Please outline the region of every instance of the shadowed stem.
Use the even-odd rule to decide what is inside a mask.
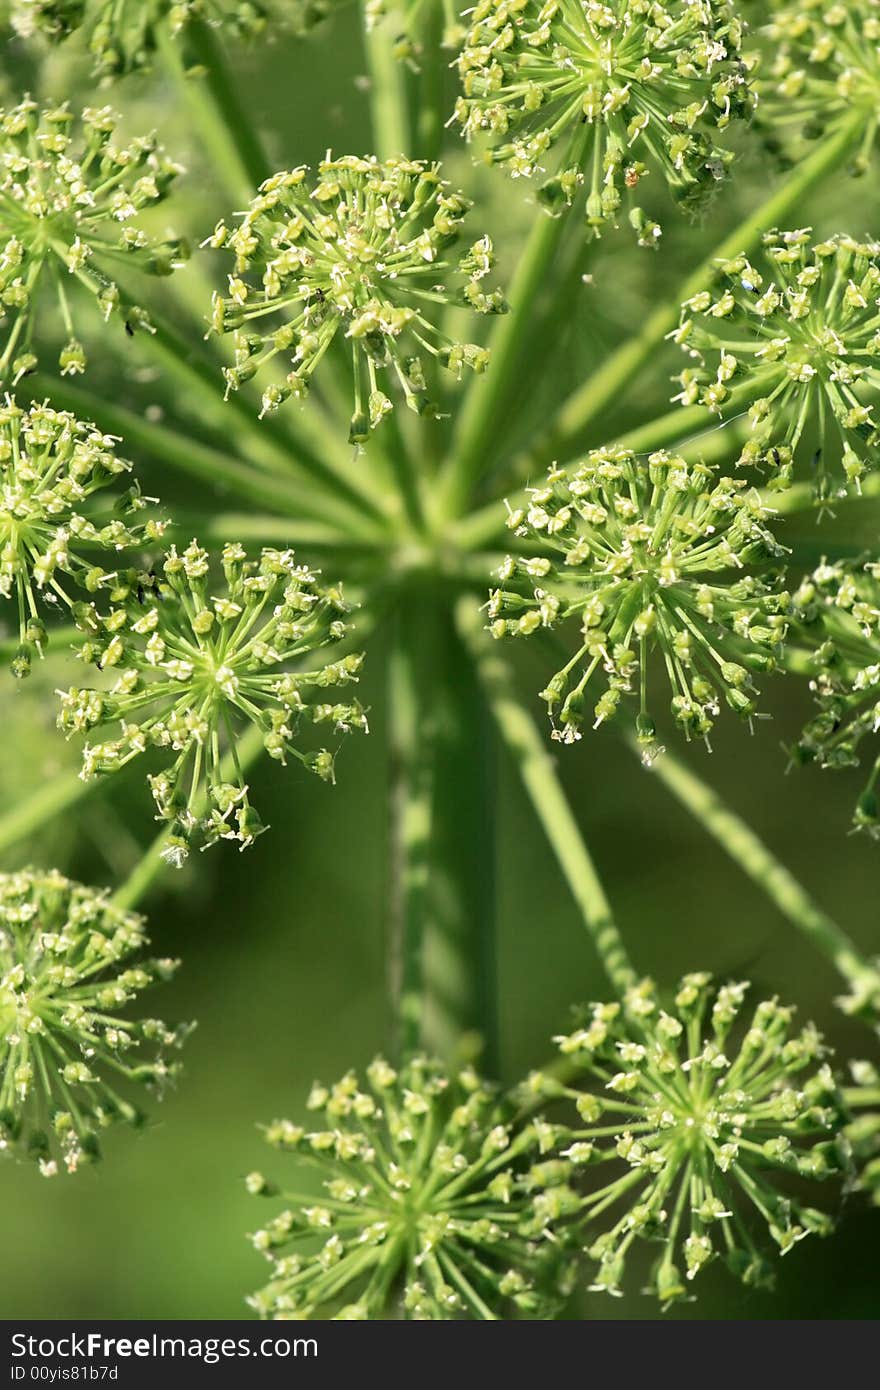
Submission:
[[[459,630],[474,660],[485,695],[503,741],[512,756],[534,810],[559,863],[607,975],[616,993],[622,997],[638,980],[594,864],[579,829],[542,736],[532,718],[513,695],[514,679],[510,667],[492,650],[491,639],[485,635],[481,613],[474,606],[463,602],[458,611]]]
[[[45,782],[15,806],[0,817],[0,853],[18,844],[84,799],[95,789],[96,780],[83,781],[75,771],[68,770]]]
[[[867,960],[843,929],[819,907],[786,867],[781,864],[747,823],[727,806],[718,794],[672,754],[665,752],[652,764],[652,772],[738,866],[775,904],[787,918],[832,964],[858,995],[880,1000],[880,971]],[[641,759],[642,751],[634,734],[629,734],[626,741]]]
[[[395,1050],[403,1058],[424,1045],[424,947],[430,910],[429,887],[433,808],[434,731],[432,724],[433,663],[435,655],[432,628],[421,603],[401,604],[395,616],[389,664],[388,698],[390,785],[389,981],[394,1011]]]

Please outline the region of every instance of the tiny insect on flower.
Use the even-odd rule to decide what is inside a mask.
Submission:
[[[555,159],[555,172],[544,178],[539,197],[553,214],[573,203],[581,186],[586,186],[586,221],[594,234],[617,221],[624,202],[646,176],[657,169],[683,207],[699,206],[725,175],[733,156],[718,143],[729,124],[752,113],[753,101],[741,52],[743,25],[729,4],[715,0],[519,0],[481,0],[473,10],[458,61],[463,92],[454,113],[468,139],[487,132],[493,141],[489,157],[514,177],[546,176],[546,163]],[[642,245],[655,246],[662,229],[632,202],[628,218]]]

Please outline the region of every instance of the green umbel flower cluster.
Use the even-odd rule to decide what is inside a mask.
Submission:
[[[82,28],[96,72],[107,79],[151,66],[156,51],[165,41],[178,39],[192,20],[202,20],[233,40],[252,37],[263,32],[271,24],[292,25],[299,32],[320,21],[329,8],[330,0],[288,0],[278,7],[270,0],[13,0],[12,24],[24,38],[39,34],[51,41],[60,41]]]
[[[324,1192],[315,1197],[284,1193],[290,1207],[253,1236],[255,1246],[273,1262],[272,1281],[249,1301],[262,1315],[283,1320],[330,1316],[346,1320],[401,1316],[408,1319],[437,1320],[551,1317],[570,1288],[571,1264],[566,1238],[555,1228],[578,1203],[568,1183],[570,1166],[564,1159],[544,1157],[555,1145],[556,1128],[539,1120],[514,1124],[509,1107],[469,1068],[454,1073],[423,1057],[414,1057],[397,1072],[379,1058],[368,1067],[365,1087],[353,1071],[331,1088],[315,1085],[307,1107],[323,1115],[324,1128],[312,1129],[277,1120],[265,1136],[275,1148],[293,1153],[321,1174]],[[274,1195],[278,1191],[257,1172],[246,1180],[252,1193]]]
[[[582,463],[566,470],[551,468],[546,485],[531,490],[529,505],[508,514],[508,524],[517,536],[537,547],[535,556],[508,556],[498,574],[503,586],[490,595],[491,630],[496,637],[529,635],[577,621],[580,629],[575,652],[542,691],[558,740],[567,743],[580,739],[590,681],[595,675],[605,686],[591,713],[594,728],[614,716],[624,696],[639,688],[637,731],[648,761],[656,750],[654,721],[648,698],[648,657],[654,647],[661,652],[672,695],[672,715],[685,736],[706,737],[723,701],[745,718],[756,714],[754,675],[773,669],[786,630],[789,596],[772,575],[764,578],[744,571],[784,555],[768,527],[770,512],[743,480],[720,477],[710,468],[659,452],[645,460],[621,448],[592,452]]]
[[[134,517],[146,503],[133,486],[98,505],[91,499],[131,471],[131,464],[116,454],[117,439],[100,433],[96,427],[44,405],[22,410],[9,396],[0,407],[0,598],[17,604],[19,647],[11,667],[17,677],[29,674],[34,650],[42,654],[48,636],[42,614],[54,611],[77,615],[100,589],[115,581],[115,574],[96,562],[144,539],[153,540],[162,532],[157,522],[134,528]]]
[[[880,116],[880,0],[771,0],[766,23],[756,25],[760,60],[755,79],[761,122],[774,143],[783,147],[820,136],[838,124],[860,116],[864,126],[863,141],[853,169],[863,173],[876,138]]]
[[[792,599],[800,633],[811,646],[811,687],[819,710],[805,727],[794,753],[797,761],[837,769],[859,766],[862,756],[862,743],[880,731],[880,564],[872,561],[823,563],[801,584]],[[878,804],[879,750],[854,813],[854,826],[880,840],[880,808]]]
[[[458,62],[463,91],[456,108],[457,118],[468,138],[487,132],[497,139],[490,156],[516,178],[543,175],[549,155],[554,171],[541,187],[540,196],[548,210],[558,213],[586,185],[586,223],[596,231],[617,220],[624,198],[638,188],[645,174],[657,169],[680,204],[696,208],[724,175],[732,156],[717,141],[731,121],[751,113],[752,100],[741,55],[742,25],[728,4],[714,0],[526,0],[478,0]],[[654,245],[661,228],[633,205],[628,217],[643,244]]]
[[[18,106],[0,112],[0,326],[4,330],[0,354],[0,380],[17,381],[37,366],[35,335],[41,294],[55,303],[38,315],[41,329],[56,323],[66,337],[58,361],[63,375],[83,372],[87,357],[74,325],[72,296],[84,290],[95,299],[105,319],[121,309],[128,332],[150,326],[147,314],[128,299],[116,277],[128,267],[161,276],[170,274],[186,252],[180,240],[156,240],[137,226],[138,214],[161,203],[179,169],[164,156],[152,136],[122,144],[115,141],[116,117],[108,108],[84,110],[78,123],[67,106],[43,109],[27,97]]]
[[[315,654],[334,649],[347,632],[348,607],[339,587],[326,586],[288,550],[263,549],[258,560],[249,560],[240,544],[228,544],[221,553],[222,580],[215,560],[194,541],[181,555],[173,546],[164,559],[160,575],[131,573],[119,577],[108,613],[87,612],[79,617],[86,635],[79,654],[85,665],[94,665],[110,677],[105,687],[72,688],[62,695],[59,725],[69,734],[89,733],[119,723],[119,735],[85,745],[82,777],[115,771],[150,749],[164,750],[171,763],[148,778],[159,816],[171,829],[164,857],[175,866],[183,862],[193,841],[207,846],[225,838],[249,846],[264,827],[250,801],[237,750],[249,725],[261,730],[266,751],[283,764],[289,757],[328,781],[334,777],[331,751],[304,752],[296,745],[304,725],[328,726],[336,733],[366,729],[366,714],[357,702],[331,699],[340,689],[356,681],[362,657],[348,654],[322,664]]]
[[[711,1259],[720,1256],[736,1276],[751,1285],[769,1283],[773,1266],[762,1250],[757,1233],[764,1226],[783,1255],[808,1233],[828,1234],[832,1224],[826,1215],[784,1194],[787,1179],[825,1180],[848,1168],[848,1148],[842,1132],[846,1117],[834,1077],[827,1063],[814,1068],[824,1055],[821,1038],[811,1025],[794,1035],[790,1028],[793,1011],[774,1000],[758,1003],[745,1031],[736,1029],[748,986],[730,983],[715,991],[707,974],[686,975],[678,988],[672,1013],[664,1011],[649,981],[629,991],[623,1003],[596,1004],[578,1030],[557,1040],[573,1081],[569,1084],[536,1073],[525,1090],[540,1097],[566,1097],[576,1105],[581,1123],[572,1129],[563,1155],[593,1181],[582,1200],[587,1233],[594,1233],[600,1221],[608,1228],[592,1237],[587,1253],[598,1264],[593,1288],[619,1294],[632,1247],[643,1238],[660,1246],[649,1286],[665,1305],[686,1295],[690,1282]]]
[[[268,381],[262,396],[262,413],[276,409],[286,398],[305,396],[317,367],[339,334],[348,340],[354,383],[354,409],[349,437],[362,443],[393,407],[383,383],[402,392],[408,406],[421,413],[433,410],[427,394],[425,365],[436,361],[459,376],[464,368],[483,372],[489,359],[485,348],[452,340],[437,323],[448,304],[462,304],[483,315],[504,310],[501,294],[481,288],[494,263],[491,241],[485,236],[460,257],[448,254],[459,238],[469,202],[441,179],[436,165],[402,159],[384,161],[348,157],[321,162],[314,184],[304,167],[268,179],[234,231],[221,222],[209,244],[234,251],[236,261],[227,296],[215,296],[214,330],[235,333],[235,365],[225,371],[228,389],[236,389],[259,374]],[[458,277],[462,288],[453,294],[447,282]],[[267,318],[281,321],[274,328],[262,326]]]
[[[701,403],[717,413],[723,412],[735,389],[739,406],[748,402],[751,434],[739,462],[766,465],[774,472],[777,485],[788,484],[798,451],[814,451],[817,494],[824,499],[833,491],[832,472],[845,484],[857,486],[874,463],[880,435],[873,411],[880,383],[880,242],[860,243],[845,235],[813,243],[809,229],[787,232],[772,231],[764,237],[764,268],[756,269],[744,255],[719,265],[716,284],[694,296],[683,306],[681,326],[674,336],[701,365],[681,373],[681,404]]]
[[[188,1029],[171,1029],[155,1019],[133,1021],[124,1015],[127,1007],[145,988],[171,977],[178,963],[168,960],[140,960],[138,954],[147,942],[142,918],[114,908],[107,893],[71,881],[59,873],[28,871],[0,875],[0,1151],[21,1152],[37,1160],[44,1175],[54,1175],[62,1165],[69,1173],[100,1156],[99,1135],[117,1121],[139,1126],[144,1116],[116,1088],[136,1083],[161,1092],[177,1072],[177,1064],[166,1060],[167,1052],[178,1049]]]

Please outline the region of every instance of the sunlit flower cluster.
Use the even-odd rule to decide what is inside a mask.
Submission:
[[[107,893],[74,883],[59,873],[27,871],[0,875],[0,1151],[22,1153],[38,1161],[42,1172],[49,1177],[63,1168],[70,1172],[100,1156],[99,1137],[113,1123],[141,1124],[144,1116],[125,1096],[132,1085],[142,1085],[161,1093],[176,1073],[177,1064],[166,1059],[185,1038],[187,1028],[170,1029],[156,1019],[130,1020],[126,1007],[153,983],[169,979],[177,965],[173,960],[141,960],[139,953],[146,943],[143,919],[114,907]]]
[[[401,392],[408,406],[421,413],[434,409],[428,397],[425,368],[435,361],[459,376],[465,368],[484,371],[489,355],[483,347],[452,340],[438,323],[447,304],[462,304],[481,314],[500,312],[505,306],[499,293],[482,288],[494,262],[491,241],[485,236],[460,257],[449,252],[460,237],[468,202],[441,179],[437,166],[400,158],[386,161],[348,157],[322,161],[315,182],[304,167],[269,178],[234,230],[221,222],[209,244],[230,249],[237,258],[226,296],[215,296],[214,330],[234,333],[235,364],[226,370],[227,387],[234,390],[258,375],[267,382],[262,397],[262,413],[276,409],[285,399],[305,396],[318,365],[339,336],[345,337],[354,380],[354,407],[350,435],[353,442],[363,441],[393,407],[385,388]],[[462,286],[453,293],[448,283],[458,279]]]
[[[688,737],[706,737],[723,702],[747,719],[756,713],[754,676],[773,669],[786,628],[789,598],[772,572],[763,577],[750,571],[784,555],[768,526],[771,515],[755,491],[742,481],[718,476],[711,468],[659,452],[646,460],[620,448],[592,452],[582,463],[567,469],[552,468],[545,485],[531,490],[529,504],[508,514],[508,524],[516,536],[536,548],[534,555],[509,555],[498,574],[502,585],[490,597],[491,630],[496,637],[527,636],[545,629],[578,627],[575,650],[542,692],[558,739],[566,743],[578,740],[585,717],[597,727],[615,715],[624,696],[638,691],[637,731],[647,759],[656,751],[654,714],[648,696],[650,651],[660,650],[671,692],[673,720]],[[605,685],[591,713],[586,709],[589,683],[595,677]]]
[[[733,120],[750,114],[753,104],[741,55],[742,23],[724,0],[478,0],[458,62],[463,91],[456,108],[457,118],[468,138],[487,132],[493,139],[491,157],[515,177],[542,176],[541,198],[550,211],[559,212],[585,185],[587,224],[596,231],[618,219],[622,206],[649,172],[658,171],[680,204],[697,207],[723,177],[732,156],[719,145],[719,136]],[[629,219],[644,244],[654,244],[661,230],[631,198]]]
[[[830,128],[859,118],[864,129],[854,168],[865,171],[875,142],[880,118],[880,0],[776,0],[758,7],[755,40],[761,58],[755,78],[761,121],[774,143],[786,147],[824,134]]]
[[[72,688],[62,695],[59,723],[68,734],[108,733],[105,741],[85,743],[82,777],[115,771],[150,750],[163,749],[170,762],[148,778],[159,817],[171,830],[164,856],[173,864],[182,864],[193,841],[208,845],[225,838],[248,846],[264,827],[251,803],[237,750],[248,726],[260,728],[268,754],[284,764],[289,757],[326,780],[333,779],[334,757],[327,748],[305,753],[298,745],[305,725],[326,726],[335,734],[366,729],[366,714],[356,701],[337,699],[343,689],[356,681],[362,657],[343,654],[327,661],[346,633],[348,608],[340,588],[321,584],[317,575],[287,550],[263,549],[258,560],[249,560],[240,544],[225,545],[219,563],[194,541],[181,554],[172,546],[159,572],[120,575],[108,613],[86,612],[79,621],[86,634],[79,653],[84,664],[95,666],[109,678],[100,686]],[[111,737],[108,727],[118,724],[120,733]]]
[[[86,365],[86,353],[74,323],[75,298],[85,290],[106,318],[121,311],[128,331],[150,326],[147,314],[132,300],[127,278],[129,269],[168,276],[186,252],[180,240],[157,240],[138,226],[138,215],[162,202],[178,169],[162,152],[152,136],[122,144],[116,137],[116,118],[109,108],[84,110],[79,122],[67,106],[41,108],[27,97],[15,107],[0,111],[0,329],[0,381],[17,381],[37,366],[36,338],[62,332],[63,342],[58,361],[62,374],[82,373]]]
[[[43,404],[23,411],[9,396],[0,407],[0,598],[16,604],[19,646],[11,667],[18,677],[28,674],[34,652],[42,654],[48,635],[43,617],[53,612],[61,616],[79,613],[98,591],[115,581],[115,569],[106,569],[108,551],[115,566],[119,552],[143,540],[157,539],[162,523],[135,524],[135,518],[146,502],[135,489],[103,493],[132,470],[131,464],[116,453],[117,440],[100,432],[96,427]]]
[[[365,1086],[353,1071],[331,1088],[316,1084],[307,1104],[315,1127],[277,1120],[265,1132],[270,1145],[293,1154],[321,1177],[321,1190],[312,1194],[283,1191],[287,1208],[253,1236],[255,1246],[273,1262],[272,1281],[250,1300],[261,1315],[285,1320],[329,1316],[345,1320],[399,1316],[419,1320],[538,1318],[553,1316],[569,1287],[571,1253],[561,1229],[578,1200],[568,1184],[569,1163],[551,1155],[557,1130],[543,1121],[513,1122],[509,1106],[469,1068],[451,1072],[419,1055],[396,1071],[381,1058],[368,1066]],[[278,1190],[257,1172],[246,1179],[251,1193],[275,1196]]]
[[[719,265],[715,284],[696,294],[683,306],[681,326],[674,336],[700,364],[682,373],[680,401],[688,406],[699,402],[722,414],[736,389],[738,405],[748,404],[751,435],[739,462],[768,466],[781,486],[790,481],[794,459],[808,453],[815,461],[817,493],[823,498],[842,484],[857,486],[874,462],[880,437],[873,407],[880,389],[880,242],[860,243],[845,235],[814,243],[809,229],[766,234],[762,267],[754,267],[744,255]]]
[[[763,1285],[772,1279],[772,1263],[765,1252],[766,1234],[783,1255],[808,1234],[830,1232],[830,1217],[793,1196],[808,1180],[821,1181],[846,1172],[849,1160],[842,1101],[819,1034],[810,1024],[795,1034],[791,1027],[793,1011],[773,999],[759,1003],[746,1024],[739,1026],[748,986],[735,982],[716,989],[707,974],[685,976],[667,1013],[649,981],[630,990],[623,1003],[595,1004],[575,1031],[557,1040],[571,1083],[538,1073],[529,1079],[527,1094],[570,1099],[580,1116],[562,1153],[584,1177],[583,1213],[590,1257],[597,1264],[592,1288],[620,1294],[637,1242],[647,1239],[658,1249],[648,1284],[664,1305],[684,1297],[702,1268],[718,1256],[746,1284]]]

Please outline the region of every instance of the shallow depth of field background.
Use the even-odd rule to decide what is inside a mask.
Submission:
[[[185,1053],[186,1075],[143,1134],[111,1133],[103,1166],[47,1182],[32,1167],[0,1162],[0,1318],[221,1318],[245,1316],[244,1296],[263,1281],[266,1267],[245,1239],[278,1206],[245,1195],[242,1178],[256,1166],[284,1180],[287,1160],[263,1147],[257,1125],[282,1114],[297,1118],[312,1079],[332,1080],[388,1044],[384,962],[386,759],[381,636],[372,646],[364,689],[374,732],[344,746],[335,791],[296,770],[260,765],[253,775],[254,800],[272,828],[246,855],[219,846],[161,885],[148,904],[156,952],[184,959],[177,982],[148,998],[144,1012],[200,1021]],[[568,788],[637,963],[665,983],[696,967],[753,980],[761,991],[791,999],[849,1055],[870,1055],[871,1035],[844,1022],[829,1002],[839,986],[832,973],[607,729],[558,755]],[[730,716],[722,721],[712,752],[689,750],[694,761],[867,950],[876,950],[880,847],[846,835],[858,782],[843,774],[785,771],[784,745],[795,735],[809,702],[795,683],[768,684],[764,707],[773,716],[750,735]],[[499,758],[497,859],[503,1068],[510,1081],[549,1057],[548,1037],[566,1023],[569,1006],[605,988],[570,897],[504,757]],[[236,53],[241,81],[279,167],[317,160],[331,144],[335,153],[367,152],[362,67],[353,15],[347,13],[305,48],[287,42]],[[700,226],[666,212],[663,249],[657,254],[634,250],[626,231],[601,243],[560,335],[558,373],[573,385],[601,358],[764,191],[773,171],[752,151],[738,161],[739,179]],[[669,1313],[674,1318],[865,1318],[878,1314],[880,1212],[853,1205],[835,1238],[801,1243],[782,1263],[775,1295],[746,1292],[715,1266],[699,1278],[700,1301]],[[117,883],[155,832],[140,768],[7,857],[4,869],[42,860],[92,882]],[[52,689],[75,679],[69,666],[56,659],[22,688],[0,684],[0,805],[7,806],[76,755],[54,733]],[[161,120],[171,98],[157,83],[133,81],[101,98],[127,111],[131,128],[156,125],[192,172],[166,215],[198,240],[229,207],[179,115]],[[507,271],[534,214],[526,187],[484,172],[474,179],[459,152],[450,172],[483,199],[471,228],[494,233]],[[86,382],[116,398],[149,405],[163,396],[117,325]],[[841,181],[801,210],[796,221],[827,232],[880,233],[871,216],[870,187]],[[664,412],[675,351],[622,398],[607,435]],[[584,1294],[571,1315],[586,1318],[659,1317],[656,1303],[635,1293],[620,1301]],[[797,532],[816,561],[825,545],[852,539],[845,506],[827,530],[802,519]],[[55,61],[44,89],[92,102],[96,95],[69,64]],[[195,504],[152,460],[138,459],[146,490]],[[540,719],[541,656],[522,653],[522,690]],[[6,98],[34,79],[17,49],[2,54]],[[876,541],[875,516],[861,509],[856,544]],[[540,380],[531,374],[523,386],[541,417]],[[488,827],[484,852],[488,871],[494,846]]]

